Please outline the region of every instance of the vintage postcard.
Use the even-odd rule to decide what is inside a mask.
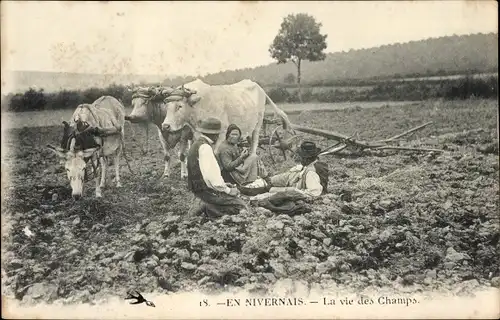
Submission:
[[[10,319],[321,319],[498,318],[500,314],[498,79],[498,1],[477,1],[122,1],[1,1],[2,63],[1,137],[2,317]]]

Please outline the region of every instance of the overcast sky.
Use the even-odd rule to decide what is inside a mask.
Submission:
[[[273,62],[268,53],[268,48],[277,32],[283,19],[287,14],[303,12],[311,14],[323,25],[320,31],[327,34],[327,52],[364,48],[446,35],[497,32],[497,1],[483,1],[343,2],[122,2],[9,2],[2,1],[2,67],[11,70],[56,71],[95,73],[116,73],[186,75],[202,75],[223,70],[258,66]]]

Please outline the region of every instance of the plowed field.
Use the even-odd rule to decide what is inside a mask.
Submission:
[[[86,302],[121,293],[133,287],[143,292],[175,292],[196,289],[213,292],[236,286],[261,292],[280,279],[299,279],[326,287],[332,286],[362,289],[368,286],[387,287],[421,291],[445,287],[458,293],[483,286],[499,285],[499,215],[497,106],[495,101],[471,101],[461,102],[427,102],[414,106],[340,110],[333,112],[304,112],[289,117],[293,123],[350,134],[358,133],[360,139],[373,140],[388,138],[427,121],[435,123],[409,137],[402,145],[445,149],[443,154],[386,151],[362,155],[347,152],[341,155],[324,157],[330,168],[330,192],[315,203],[313,212],[298,216],[277,215],[263,208],[256,208],[251,212],[210,221],[200,217],[185,217],[192,198],[180,176],[180,166],[174,167],[172,177],[162,178],[163,156],[156,132],[150,135],[150,149],[147,155],[140,153],[145,141],[144,129],[126,127],[127,152],[135,175],[131,175],[123,159],[121,172],[123,187],[117,190],[112,180],[114,170],[108,170],[108,181],[101,200],[95,200],[93,182],[86,186],[85,198],[77,202],[71,200],[69,185],[63,169],[46,144],[58,144],[62,134],[62,126],[13,129],[8,132],[3,145],[2,177],[7,169],[10,181],[3,181],[5,196],[2,201],[3,250],[2,261],[2,292],[25,302],[64,300],[68,302]],[[278,171],[292,164],[290,160],[273,167],[268,156],[259,151],[271,171]],[[317,137],[303,135],[324,147],[333,143]],[[34,234],[30,237],[23,231],[26,227]]]

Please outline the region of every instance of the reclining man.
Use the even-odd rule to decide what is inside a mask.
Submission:
[[[208,118],[200,123],[197,129],[199,136],[192,145],[188,153],[187,160],[188,182],[188,187],[198,200],[198,202],[189,214],[191,215],[203,212],[210,216],[219,217],[226,214],[238,214],[241,209],[248,209],[247,205],[242,199],[238,198],[239,193],[238,189],[227,185],[221,175],[221,171],[213,151],[213,145],[217,140],[221,131],[221,121],[215,118]]]
[[[296,191],[310,198],[316,198],[321,195],[326,187],[328,175],[327,171],[321,175],[327,180],[322,182],[315,166],[318,160],[318,155],[322,149],[316,147],[316,143],[306,141],[301,144],[300,148],[297,152],[300,159],[300,163],[283,173],[275,175],[270,178],[270,187],[269,192],[266,196],[279,192],[286,191]],[[255,197],[260,198],[265,197],[264,195],[259,195]]]

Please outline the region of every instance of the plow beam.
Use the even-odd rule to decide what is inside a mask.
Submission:
[[[346,144],[354,145],[361,148],[372,148],[381,147],[387,145],[384,143],[372,143],[364,141],[357,141],[352,139],[348,136],[343,134],[327,130],[311,128],[298,125],[292,124],[293,129],[301,132],[308,133],[313,135],[325,137],[325,138],[334,140],[341,141]]]

